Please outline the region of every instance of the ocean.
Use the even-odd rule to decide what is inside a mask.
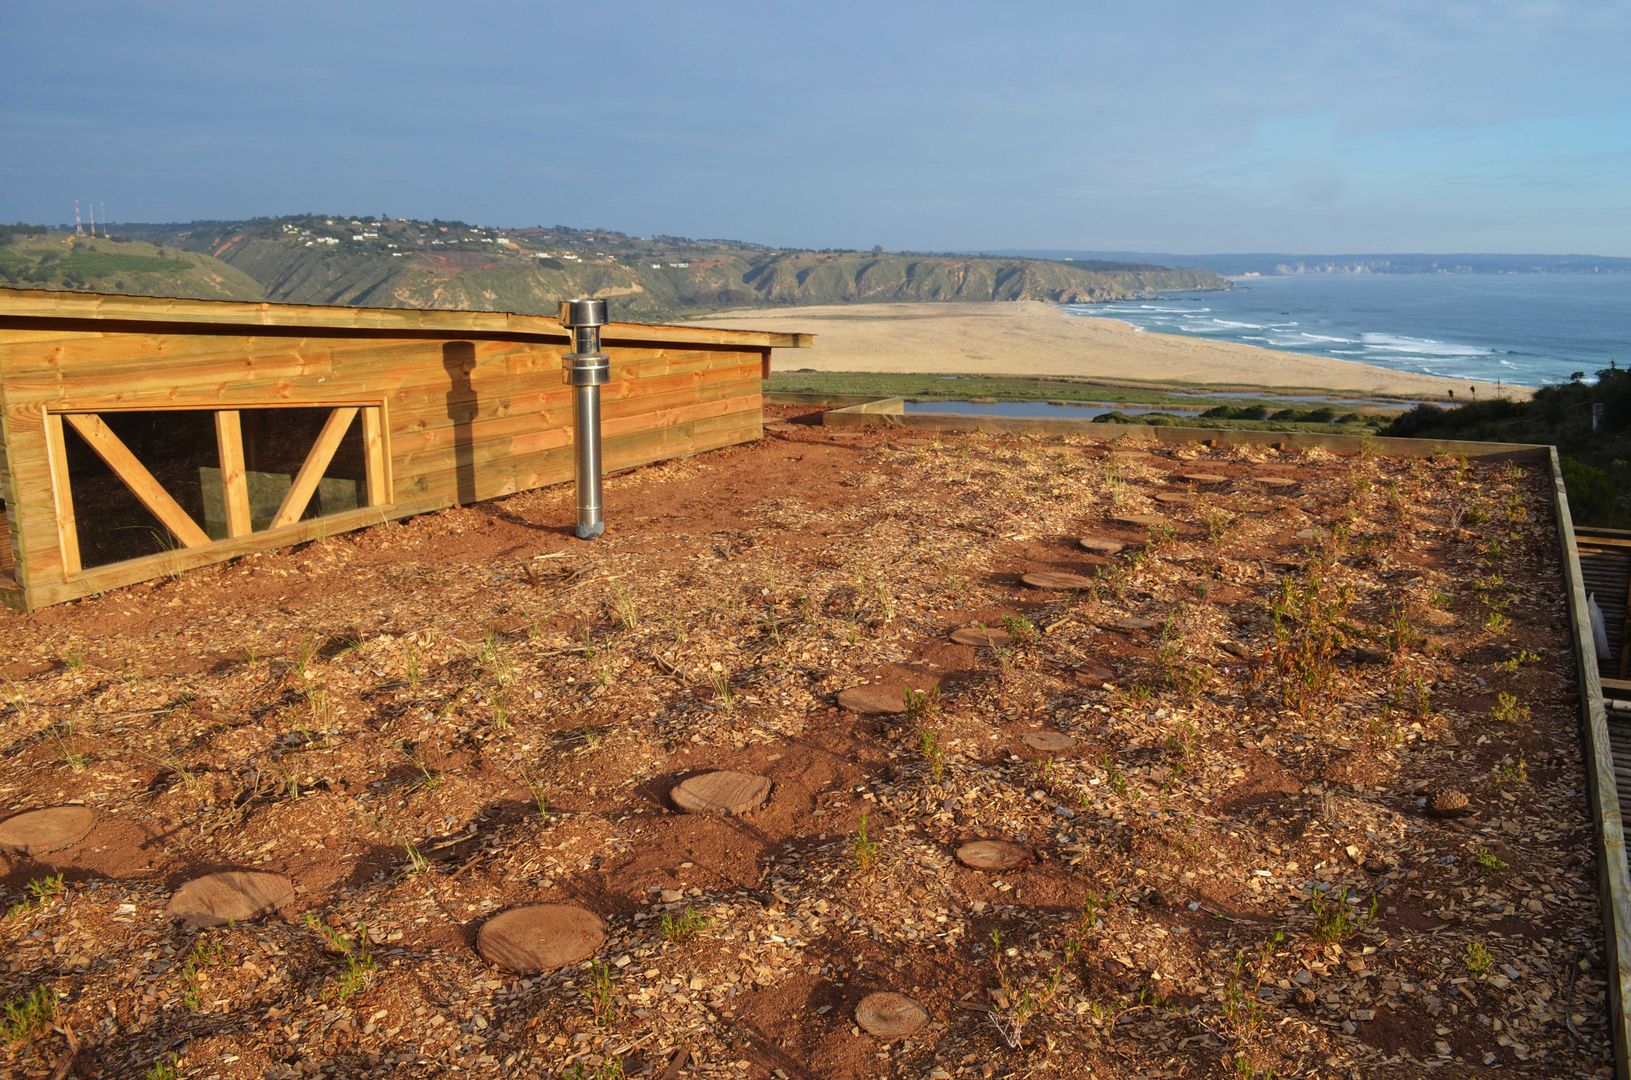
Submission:
[[[1242,279],[1230,291],[1172,294],[1152,300],[1064,306],[1072,314],[1120,319],[1148,331],[1199,336],[1281,350],[1351,360],[1404,371],[1529,386],[1566,380],[1579,370],[1589,377],[1615,360],[1623,367],[1631,360],[1631,274],[1561,274],[1537,273],[1291,276]]]

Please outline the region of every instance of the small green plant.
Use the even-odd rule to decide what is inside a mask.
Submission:
[[[1486,615],[1483,625],[1488,632],[1497,637],[1504,636],[1511,627],[1512,623],[1511,618],[1505,615],[1502,611],[1491,609]]]
[[[860,816],[857,832],[852,842],[851,852],[858,870],[864,873],[869,871],[875,863],[880,853],[880,844],[869,835],[869,814],[864,812]]]
[[[993,957],[998,986],[992,994],[995,1006],[990,1015],[1009,1048],[1018,1049],[1022,1046],[1024,1028],[1048,1008],[1064,987],[1065,975],[1080,953],[1086,938],[1096,924],[1098,898],[1094,897],[1067,933],[1058,963],[1032,980],[1021,981],[1005,966],[1001,932],[994,929],[991,934]]]
[[[1464,961],[1467,969],[1477,976],[1482,976],[1488,973],[1493,967],[1493,957],[1487,946],[1481,941],[1472,941],[1467,944],[1464,953]]]
[[[597,957],[592,964],[591,983],[584,989],[584,994],[591,1007],[595,1024],[599,1027],[606,1027],[617,1018],[617,1006],[615,988],[613,984],[610,967]]]
[[[404,657],[404,678],[409,688],[419,688],[423,677],[423,673],[417,649],[410,645]]]
[[[177,1080],[181,1075],[180,1069],[181,1055],[176,1052],[171,1052],[164,1057],[153,1062],[143,1076],[143,1080]]]
[[[1515,674],[1520,671],[1523,666],[1535,663],[1541,659],[1540,655],[1526,648],[1520,648],[1517,652],[1506,659],[1498,662],[1493,665],[1496,670],[1508,674]]]
[[[41,908],[48,899],[61,895],[65,890],[62,873],[58,873],[28,882],[25,887],[28,897],[11,906],[6,915],[7,920]]]
[[[1521,754],[1515,763],[1503,761],[1497,768],[1497,774],[1503,782],[1511,784],[1527,784],[1529,780],[1526,760]]]
[[[510,662],[508,653],[503,644],[494,633],[489,633],[478,650],[477,662],[501,689],[513,679],[513,667]]]
[[[1331,894],[1316,888],[1310,892],[1309,906],[1315,922],[1311,932],[1315,940],[1328,944],[1338,943],[1351,939],[1365,930],[1375,918],[1379,904],[1378,898],[1373,896],[1368,906],[1361,911],[1356,902],[1350,898],[1348,889],[1342,888]]]
[[[1267,1016],[1267,1009],[1260,996],[1261,987],[1267,981],[1274,952],[1284,941],[1284,933],[1276,932],[1260,946],[1255,957],[1250,958],[1243,953],[1236,956],[1234,970],[1225,982],[1221,998],[1225,1033],[1236,1041],[1241,1041],[1253,1034]]]
[[[603,1059],[597,1067],[584,1062],[575,1062],[560,1073],[562,1080],[621,1080],[626,1075],[621,1057],[611,1056]]]
[[[1501,872],[1508,869],[1508,864],[1503,860],[1489,847],[1481,845],[1475,850],[1474,859],[1480,869],[1490,872]]]
[[[1040,633],[1032,621],[1023,616],[1009,614],[1002,616],[1001,621],[1002,628],[1008,632],[1016,642],[1030,643],[1039,639]]]
[[[715,922],[713,918],[698,914],[693,908],[687,907],[683,915],[676,916],[666,912],[661,916],[660,931],[665,940],[676,943],[687,940],[711,928]]]
[[[944,761],[937,730],[926,727],[919,731],[920,752],[929,767],[932,779],[935,784],[941,783],[944,775]]]
[[[1528,706],[1519,704],[1516,695],[1503,691],[1498,693],[1496,703],[1491,709],[1491,715],[1496,721],[1504,723],[1527,723],[1531,717],[1531,711]]]
[[[0,1034],[9,1042],[27,1042],[47,1033],[54,1022],[57,1014],[57,993],[50,987],[42,985],[27,994],[19,995],[6,1003],[4,1020],[0,1022]]]
[[[1391,608],[1386,638],[1387,648],[1396,661],[1402,660],[1412,649],[1418,647],[1423,639],[1422,634],[1416,630],[1404,608],[1400,605],[1395,605]]]
[[[737,705],[737,700],[731,684],[729,674],[724,672],[714,673],[711,677],[715,694],[721,705],[728,711],[734,711]]]
[[[355,936],[349,936],[322,923],[315,914],[307,913],[306,922],[325,942],[329,948],[340,954],[345,963],[345,969],[334,978],[325,993],[326,997],[343,1000],[363,989],[366,985],[368,977],[376,968],[377,964],[369,946],[365,922],[359,921],[355,927]]]
[[[408,874],[415,875],[423,873],[429,869],[430,864],[428,859],[414,842],[409,841],[402,844],[408,860]]]
[[[620,628],[627,630],[637,627],[640,622],[640,616],[637,604],[631,592],[620,583],[615,587],[613,606],[617,623]]]
[[[415,784],[422,789],[428,791],[438,788],[442,782],[440,776],[431,770],[417,754],[410,747],[405,745],[402,750],[403,755],[419,774]]]
[[[317,655],[320,645],[316,637],[312,636],[303,637],[301,646],[291,670],[298,680],[308,680],[312,678],[313,674],[310,666],[312,661]]]
[[[63,659],[63,666],[67,671],[76,673],[84,670],[84,662],[83,655],[76,650],[66,654]]]
[[[196,1011],[203,1007],[201,973],[208,968],[216,966],[221,962],[224,946],[219,942],[201,940],[195,942],[183,965],[181,973],[183,985],[182,1000],[186,1008]]]
[[[1119,796],[1126,797],[1130,790],[1128,779],[1115,760],[1110,754],[1104,754],[1101,759],[1100,764],[1105,774],[1105,784]]]
[[[1447,611],[1451,609],[1453,605],[1453,596],[1447,592],[1441,591],[1435,591],[1429,595],[1429,602],[1434,608]]]

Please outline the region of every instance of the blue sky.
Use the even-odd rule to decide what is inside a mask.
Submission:
[[[1177,251],[1518,251],[1631,255],[1631,4],[1542,2],[1164,3],[638,3],[571,6],[545,3],[87,3],[10,0],[0,41],[0,220],[68,221],[74,198],[105,204],[113,220],[165,221],[317,211],[453,218],[498,225],[561,224],[817,247],[1127,249]]]

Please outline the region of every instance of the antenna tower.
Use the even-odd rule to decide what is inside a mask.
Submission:
[[[91,203],[88,207],[89,217],[89,234],[93,239],[96,235],[95,208],[95,204]]]
[[[75,221],[75,235],[80,237],[84,235],[81,219],[79,201],[75,199],[74,203]]]

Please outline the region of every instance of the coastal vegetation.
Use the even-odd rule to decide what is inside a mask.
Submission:
[[[0,229],[0,285],[299,303],[553,313],[562,296],[597,295],[611,299],[617,319],[629,321],[666,321],[728,308],[900,301],[1039,301],[1066,303],[1129,299],[1163,291],[1228,288],[1226,280],[1208,272],[1137,263],[1093,262],[908,252],[791,249],[736,242],[538,226],[508,230],[451,221],[297,214],[289,217],[169,224],[121,224],[118,236],[86,237],[29,225]]]
[[[1505,399],[1471,402],[1450,410],[1425,403],[1403,414],[1381,432],[1386,435],[1412,438],[1473,440],[1556,445],[1559,453],[1571,511],[1576,523],[1615,528],[1631,527],[1631,372],[1611,361],[1609,368],[1598,371],[1594,380],[1588,380],[1584,372],[1575,372],[1567,382],[1541,387],[1525,402]]]

